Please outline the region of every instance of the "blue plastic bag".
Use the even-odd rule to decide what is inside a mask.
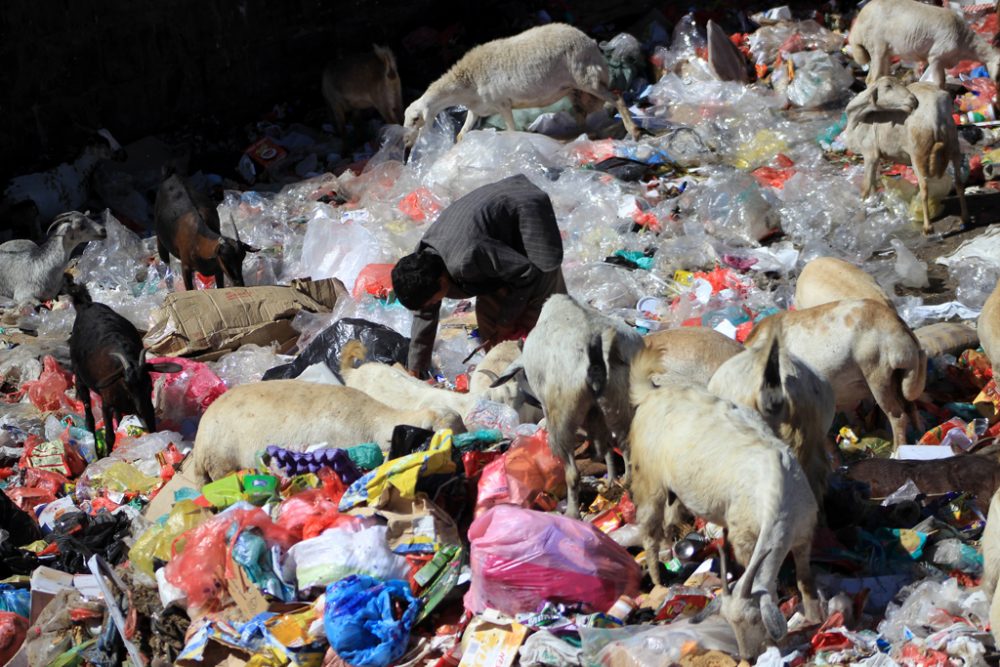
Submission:
[[[363,575],[351,575],[327,587],[324,615],[324,626],[330,646],[343,659],[355,667],[387,667],[395,662],[404,654],[409,641],[409,635],[420,607],[420,601],[413,596],[407,583],[400,580],[383,581]],[[400,602],[403,607],[398,619],[394,611]]]
[[[0,584],[0,611],[12,612],[27,619],[30,612],[30,590],[23,588],[16,588],[9,584]]]

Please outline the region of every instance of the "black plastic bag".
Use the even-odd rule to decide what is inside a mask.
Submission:
[[[322,362],[343,382],[340,372],[340,354],[347,342],[356,339],[362,343],[368,352],[365,361],[374,361],[391,365],[397,363],[406,365],[410,339],[403,336],[389,327],[362,319],[346,318],[338,321],[315,337],[303,352],[298,355],[292,362],[269,369],[263,376],[264,380],[295,378],[311,365]]]

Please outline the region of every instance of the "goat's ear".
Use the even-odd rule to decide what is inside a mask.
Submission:
[[[254,253],[259,252],[260,248],[255,247],[239,240],[239,244],[242,249],[247,252]]]
[[[787,622],[784,616],[769,594],[765,594],[760,597],[760,608],[763,624],[768,634],[772,640],[777,641],[783,638],[787,633]]]
[[[490,388],[496,388],[505,384],[515,378],[519,372],[523,370],[523,366],[519,361],[515,361],[505,369],[505,370],[490,386]]]
[[[148,372],[163,373],[173,373],[180,372],[183,368],[181,365],[173,362],[159,362],[155,363],[147,363],[144,367]]]

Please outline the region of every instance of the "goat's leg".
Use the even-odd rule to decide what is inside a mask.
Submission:
[[[86,424],[88,431],[96,437],[96,424],[91,403],[90,390],[81,379],[79,373],[76,373],[75,386],[77,397],[84,405],[85,417]]]
[[[932,233],[933,229],[930,222],[929,209],[929,192],[927,182],[928,166],[927,162],[928,158],[924,156],[924,159],[912,159],[914,172],[917,178],[919,190],[919,196],[921,200],[923,216],[923,234],[928,235]]]
[[[346,114],[343,105],[339,103],[332,104],[332,110],[334,117],[334,121],[337,132],[337,136],[344,140],[346,129]]]
[[[889,74],[890,59],[887,52],[887,47],[884,43],[874,47],[870,51],[870,56],[869,71],[866,80],[866,85],[871,86],[878,78]]]
[[[939,88],[943,90],[945,89],[945,68],[942,61],[936,57],[931,57],[928,62],[928,69],[931,73],[931,81]]]
[[[959,200],[963,224],[969,224],[969,217],[967,205],[964,193],[964,185],[961,180],[961,156],[959,151],[955,151],[952,156],[952,165],[954,173],[954,180],[956,192]]]
[[[613,93],[605,86],[599,87],[584,87],[577,89],[583,92],[595,96],[608,104],[612,104],[617,110],[621,116],[624,127],[633,140],[639,140],[640,132],[633,119],[628,108],[620,94]]]
[[[182,265],[182,275],[184,284],[186,290],[191,291],[194,289],[193,274],[194,272],[192,268],[188,266]]]
[[[607,468],[607,483],[609,487],[613,484],[617,476],[611,433],[606,424],[602,411],[595,405],[588,413],[584,427],[594,446],[596,453],[604,457]]]
[[[654,584],[658,586],[662,584],[662,580],[659,565],[659,555],[664,539],[664,511],[666,503],[666,499],[662,497],[654,497],[645,502],[636,502],[637,514],[636,518],[643,535],[643,547],[646,553],[645,558],[648,572]]]
[[[115,424],[116,410],[105,401],[103,408],[104,418],[105,444],[105,451],[110,454],[114,448],[115,440]]]
[[[168,268],[170,263],[170,255],[168,250],[164,244],[158,238],[157,243],[158,256],[163,263],[167,264]]]
[[[879,160],[877,155],[864,154],[864,172],[862,186],[862,199],[867,199],[876,188],[877,170]]]
[[[811,542],[806,542],[792,549],[796,575],[797,586],[799,590],[806,619],[813,623],[818,623],[822,621],[821,612],[814,580],[811,570],[810,560],[811,548]]]
[[[909,420],[905,406],[906,401],[902,395],[899,378],[893,369],[886,371],[877,368],[865,374],[866,380],[877,404],[888,417],[892,429],[894,448],[906,443],[907,431]]]
[[[503,117],[507,130],[514,131],[518,130],[513,114],[512,108],[508,105],[506,105],[500,109],[501,117]]]
[[[464,123],[457,136],[456,141],[462,141],[465,135],[473,129],[480,116],[471,110],[468,110]]]
[[[563,461],[565,467],[567,490],[567,507],[564,515],[574,518],[579,518],[579,474],[574,457],[576,434],[577,415],[564,410],[547,413],[549,432],[549,445],[552,452],[556,457]]]
[[[221,270],[217,270],[214,275],[215,283],[216,288],[223,288],[225,285],[225,273]]]

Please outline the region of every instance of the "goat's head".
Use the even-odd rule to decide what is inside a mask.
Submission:
[[[49,236],[60,236],[64,238],[64,242],[70,243],[75,247],[80,244],[93,240],[101,240],[107,238],[107,230],[103,225],[89,217],[89,211],[82,213],[75,211],[70,211],[58,215],[53,221],[48,230]]]
[[[430,412],[430,426],[432,430],[437,431],[448,429],[452,430],[455,434],[464,433],[467,431],[461,416],[453,410],[449,409],[432,409]]]
[[[721,615],[731,626],[735,633],[741,659],[753,659],[764,651],[768,643],[772,643],[784,637],[787,632],[787,624],[780,610],[768,592],[764,591],[753,592],[754,581],[761,567],[770,553],[769,549],[757,552],[739,581],[730,589],[727,579],[727,565],[725,553],[725,543],[719,549],[720,556],[721,576],[723,581]]]
[[[129,359],[123,354],[119,352],[112,352],[110,356],[116,358],[121,365],[121,369],[107,378],[103,379],[96,389],[101,390],[123,380],[131,399],[136,413],[146,422],[146,426],[150,431],[155,430],[155,423],[149,423],[154,417],[152,402],[152,395],[153,387],[150,372],[165,373],[174,373],[182,370],[181,365],[171,362],[150,363],[146,361],[147,350],[143,349],[137,362]]]
[[[225,237],[220,237],[216,250],[216,257],[221,269],[235,286],[244,286],[242,270],[242,264],[247,252],[259,252],[258,248],[248,245],[240,240],[234,223],[237,236],[236,240]]]
[[[390,48],[373,44],[373,49],[376,56],[384,65],[384,78],[381,85],[382,108],[378,108],[388,123],[401,124],[403,115],[402,104],[401,84],[395,57]]]
[[[430,112],[428,105],[423,98],[418,98],[407,107],[404,113],[404,119],[403,126],[407,131],[404,138],[404,142],[407,148],[412,148],[415,143],[421,131],[428,122]]]

